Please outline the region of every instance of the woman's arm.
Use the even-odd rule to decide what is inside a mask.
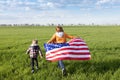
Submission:
[[[76,36],[72,36],[65,33],[64,33],[66,37],[67,38],[71,39],[76,38]]]
[[[55,42],[55,33],[52,37],[47,43],[51,43]]]

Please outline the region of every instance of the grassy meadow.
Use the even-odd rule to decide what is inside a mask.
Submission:
[[[64,61],[64,63],[66,67],[67,72],[67,76],[62,76],[61,73],[61,69],[57,68],[57,62],[49,62],[45,60],[45,50],[43,46],[43,44],[49,40],[54,33],[55,31],[55,27],[0,27],[0,80],[120,80],[120,26],[78,26],[80,27],[74,26],[67,26],[69,27],[64,27],[64,31],[68,34],[70,35],[79,36],[84,39],[87,44],[89,47],[91,54],[92,57],[90,61]],[[40,46],[44,55],[44,59],[40,59],[40,57],[38,57],[40,69],[33,74],[31,72],[30,59],[29,59],[27,54],[25,54],[26,51],[31,43],[32,39],[38,39],[39,43]]]

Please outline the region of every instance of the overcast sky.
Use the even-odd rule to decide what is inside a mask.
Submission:
[[[52,24],[50,23],[59,24],[89,24],[93,23],[98,24],[120,24],[120,0],[0,0],[0,24],[22,24],[26,23],[31,24]]]

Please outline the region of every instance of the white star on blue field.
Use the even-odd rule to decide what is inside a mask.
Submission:
[[[0,0],[0,24],[22,24],[26,23],[31,24],[49,24],[53,23],[54,24],[92,24],[90,23],[99,24],[120,24],[120,0]]]

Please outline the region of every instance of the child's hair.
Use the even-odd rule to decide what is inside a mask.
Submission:
[[[38,40],[35,39],[33,40],[32,41],[33,44],[38,44]]]

